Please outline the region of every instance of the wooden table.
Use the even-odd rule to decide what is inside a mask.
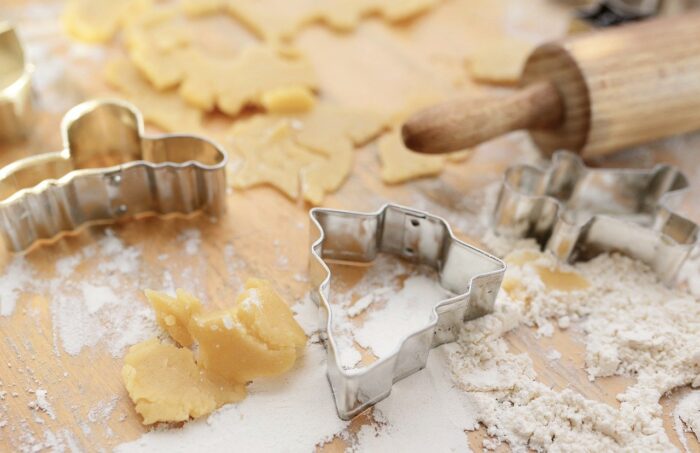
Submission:
[[[339,35],[319,25],[308,28],[297,38],[298,47],[310,57],[320,76],[322,97],[343,104],[394,110],[403,107],[407,94],[434,92],[448,94],[456,90],[495,89],[474,86],[469,82],[463,61],[480,46],[504,33],[535,44],[564,34],[569,13],[552,1],[524,2],[517,0],[446,0],[443,5],[420,18],[393,28],[376,19],[367,20],[352,34]],[[119,375],[123,360],[110,354],[104,341],[73,356],[62,351],[51,315],[51,292],[47,289],[40,291],[20,291],[13,315],[0,318],[0,378],[5,396],[0,401],[0,420],[8,423],[0,432],[0,450],[11,450],[27,443],[28,435],[41,439],[45,430],[70,430],[84,449],[106,448],[136,438],[146,431],[125,392]],[[309,288],[295,276],[305,274],[307,262],[308,206],[293,202],[268,187],[233,193],[228,197],[228,214],[215,222],[203,217],[171,220],[149,219],[111,227],[124,244],[141,247],[140,270],[123,288],[124,296],[145,303],[139,291],[148,285],[157,289],[164,271],[172,273],[175,284],[196,289],[199,295],[217,305],[227,306],[245,276],[261,276],[273,280],[288,301],[301,298]],[[58,24],[60,1],[4,0],[0,14],[16,22],[36,65],[39,117],[29,142],[1,148],[0,159],[3,163],[27,154],[59,149],[59,120],[66,109],[78,102],[109,92],[100,74],[105,57],[120,52],[116,43],[104,49],[74,45],[63,35]],[[484,187],[497,181],[505,167],[535,152],[523,134],[515,134],[479,147],[470,159],[458,164],[449,164],[439,179],[427,179],[397,186],[384,186],[379,177],[379,163],[374,143],[357,151],[354,172],[340,190],[326,199],[325,206],[371,211],[388,200],[432,210],[456,224],[465,240],[481,232],[476,228]],[[529,353],[541,381],[558,389],[571,387],[587,397],[617,406],[615,398],[633,379],[614,377],[589,382],[583,369],[584,346],[568,333],[557,331],[552,338],[536,339],[531,329],[521,327],[505,336],[513,351]],[[96,227],[32,251],[25,259],[37,270],[36,280],[54,278],[56,262],[88,248],[105,235],[104,227]],[[699,137],[686,137],[681,147],[671,139],[601,163],[613,165],[632,162],[645,165],[662,160],[680,163],[692,177],[700,177],[699,159],[684,152],[684,148],[700,141]],[[30,406],[37,388],[46,390],[56,417],[40,414],[44,424],[36,423],[37,414]],[[203,242],[197,256],[182,252],[182,230],[199,228]],[[669,436],[679,446],[669,414],[684,388],[663,399]],[[545,349],[554,346],[565,355],[557,365],[545,360]],[[480,450],[483,432],[469,433],[468,440],[473,450]],[[76,279],[102,260],[95,256],[77,270]],[[234,249],[238,266],[233,270],[226,251]],[[211,130],[213,135],[225,121],[214,117]],[[342,442],[334,441],[327,449],[340,449]],[[288,262],[279,266],[280,256]]]

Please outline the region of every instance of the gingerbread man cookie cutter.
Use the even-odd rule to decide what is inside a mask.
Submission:
[[[7,22],[0,21],[0,142],[15,141],[27,135],[29,122],[32,113],[31,96],[31,76],[33,72],[33,66],[25,61],[25,52],[15,31]]]
[[[689,186],[687,179],[676,167],[661,164],[650,170],[626,169],[593,169],[586,166],[578,155],[565,151],[559,151],[553,155],[550,165],[543,169],[527,165],[513,166],[506,171],[494,215],[496,234],[533,239],[563,261],[587,260],[603,252],[619,252],[647,263],[665,283],[670,283],[694,246],[698,236],[698,225],[682,214],[685,189]]]
[[[107,100],[85,102],[71,109],[63,118],[61,129],[64,148],[60,151],[36,155],[16,161],[0,169],[0,236],[6,249],[17,252],[26,250],[38,240],[48,240],[87,224],[102,223],[148,215],[187,214],[198,211],[217,216],[225,211],[226,175],[227,154],[221,147],[210,141],[194,135],[174,135],[144,136],[142,118],[137,109],[127,102]]]
[[[313,299],[320,308],[322,336],[327,352],[327,372],[339,417],[346,420],[388,396],[394,383],[424,368],[431,348],[456,340],[464,322],[491,312],[505,271],[505,265],[501,260],[463,242],[455,237],[446,221],[439,217],[420,211],[388,203],[376,212],[366,213],[318,208],[310,210],[310,217],[318,232],[312,236],[309,270]],[[436,303],[425,326],[399,340],[394,352],[361,369],[345,369],[341,366],[338,345],[333,333],[333,306],[330,301],[331,272],[324,260],[348,262],[371,262],[380,253],[389,253],[408,261],[433,267],[438,273],[441,286],[454,295]]]

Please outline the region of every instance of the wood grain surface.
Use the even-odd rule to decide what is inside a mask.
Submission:
[[[446,95],[458,92],[502,92],[504,88],[477,87],[469,82],[463,61],[480,46],[505,34],[536,44],[564,35],[568,12],[550,1],[489,0],[446,0],[440,7],[415,20],[393,27],[369,18],[352,34],[338,34],[320,26],[308,27],[295,41],[312,61],[319,75],[322,97],[343,104],[394,110],[402,109],[408,95],[430,92]],[[299,300],[309,288],[295,276],[306,274],[308,252],[308,208],[267,187],[229,194],[227,214],[216,221],[199,215],[188,219],[147,219],[109,227],[126,245],[141,248],[140,269],[123,285],[123,295],[146,304],[139,291],[146,287],[159,288],[165,271],[173,276],[174,284],[192,290],[213,306],[228,306],[246,276],[270,278],[289,301]],[[13,315],[0,318],[0,391],[7,392],[0,403],[7,425],[0,429],[0,451],[15,451],[33,437],[40,442],[46,430],[72,432],[79,446],[88,451],[107,449],[145,433],[119,378],[123,359],[111,355],[106,341],[82,349],[79,355],[66,354],[56,334],[56,320],[52,316],[52,293],[48,291],[20,291]],[[326,199],[324,206],[371,211],[388,200],[432,211],[447,218],[466,241],[483,233],[478,221],[486,187],[497,182],[506,167],[536,152],[524,134],[515,133],[482,145],[463,163],[450,163],[440,177],[393,186],[381,183],[376,146],[372,143],[357,151],[353,172],[341,189]],[[2,164],[29,154],[55,150],[60,147],[59,123],[62,113],[80,101],[111,94],[100,73],[107,57],[121,53],[116,43],[104,48],[74,44],[64,35],[59,26],[60,0],[3,0],[0,15],[16,22],[37,68],[36,84],[38,116],[29,141],[0,149]],[[548,338],[536,338],[532,330],[522,326],[505,337],[513,351],[529,353],[541,381],[558,389],[569,387],[588,397],[618,407],[615,396],[633,381],[629,378],[603,378],[590,383],[583,369],[584,346],[571,329]],[[700,154],[689,149],[700,144],[700,137],[688,136],[646,146],[599,163],[603,165],[651,165],[658,160],[680,164],[692,178],[700,177]],[[30,252],[25,258],[37,271],[37,282],[55,277],[57,262],[91,246],[106,235],[105,227],[93,227]],[[199,254],[192,255],[183,250],[182,231],[197,228],[203,237]],[[56,417],[51,417],[30,408],[37,388],[46,389]],[[663,399],[669,436],[680,448],[669,414],[684,388]],[[210,115],[208,127],[214,137],[231,122],[220,115]],[[242,42],[253,38],[229,19],[223,26],[234,28],[227,36]],[[479,452],[484,434],[480,431],[465,434],[465,443]],[[108,259],[97,254],[77,268],[87,276],[89,269]],[[97,407],[112,403],[116,405],[107,418],[90,416]],[[564,357],[555,365],[544,357],[548,347],[560,351]],[[337,439],[320,448],[330,451],[342,450],[344,441]],[[235,250],[237,266],[232,266],[226,250]],[[357,429],[367,418],[358,418],[349,429]],[[689,434],[688,441],[697,448],[697,442]]]

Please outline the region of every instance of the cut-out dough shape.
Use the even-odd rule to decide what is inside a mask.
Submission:
[[[189,105],[174,91],[156,91],[133,65],[129,60],[123,58],[109,62],[106,67],[104,75],[108,83],[122,93],[125,98],[132,102],[138,107],[146,121],[168,132],[201,132],[203,116],[201,111]]]
[[[404,145],[400,132],[400,127],[404,120],[412,113],[422,108],[440,101],[440,97],[432,94],[424,94],[408,101],[408,107],[397,114],[392,122],[392,129],[381,137],[377,144],[379,157],[381,165],[381,179],[388,184],[396,184],[423,177],[434,176],[440,174],[444,168],[446,162],[459,162],[465,160],[471,153],[470,149],[444,155],[430,155],[413,152]]]
[[[234,170],[231,179],[233,187],[246,188],[266,184],[271,185],[295,200],[300,195],[311,204],[320,204],[325,194],[337,190],[348,175],[352,167],[354,147],[368,141],[380,131],[384,125],[383,117],[375,112],[343,108],[327,105],[319,105],[307,113],[292,115],[269,115],[255,117],[235,124],[231,132],[234,153],[239,159],[233,159]]]
[[[251,1],[229,0],[186,0],[183,6],[190,15],[205,14],[224,10],[246,25],[261,38],[271,42],[289,40],[305,26],[314,23],[321,22],[339,31],[350,31],[357,27],[362,18],[371,15],[378,15],[390,22],[399,22],[422,14],[440,2],[440,0],[261,0]]]
[[[240,401],[246,397],[245,385],[237,382],[228,382],[214,375],[210,375],[198,367],[191,350],[163,343],[155,338],[132,346],[126,356],[122,376],[126,388],[135,406],[136,411],[142,415],[144,425],[159,422],[178,422],[206,415],[224,404]]]
[[[479,51],[472,55],[468,62],[468,70],[471,77],[474,81],[484,83],[509,85],[518,83],[526,60],[528,56],[534,47],[532,44],[514,39],[506,39],[504,38],[498,41],[479,47]]]
[[[252,46],[245,48],[233,58],[226,58],[208,53],[192,44],[191,30],[182,24],[183,18],[176,9],[152,10],[131,23],[127,29],[126,39],[132,61],[153,85],[160,90],[178,87],[178,92],[190,104],[206,111],[210,111],[217,107],[226,114],[235,115],[248,104],[262,106],[265,95],[271,91],[296,88],[311,90],[317,87],[316,75],[309,61],[297,54],[266,46]]]
[[[207,414],[224,404],[242,400],[246,395],[245,383],[258,377],[279,375],[289,370],[301,354],[306,343],[306,336],[287,305],[267,281],[259,279],[247,279],[244,291],[238,297],[232,308],[204,313],[201,304],[195,297],[179,289],[174,297],[152,291],[145,292],[154,309],[159,324],[182,348],[161,342],[154,338],[131,347],[125,359],[122,375],[127,390],[145,424],[163,421],[182,421]],[[188,348],[197,343],[197,356]]]
[[[61,18],[65,30],[74,38],[88,43],[100,43],[109,41],[119,29],[130,19],[150,7],[152,0],[68,0]]]

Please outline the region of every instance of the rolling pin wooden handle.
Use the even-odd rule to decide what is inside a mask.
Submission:
[[[521,129],[539,129],[556,127],[562,119],[563,111],[562,100],[556,87],[550,82],[543,81],[527,86],[512,94],[469,98],[452,101],[430,107],[413,115],[402,127],[402,134],[405,145],[414,151],[432,154],[457,151],[474,146],[508,132]]]

